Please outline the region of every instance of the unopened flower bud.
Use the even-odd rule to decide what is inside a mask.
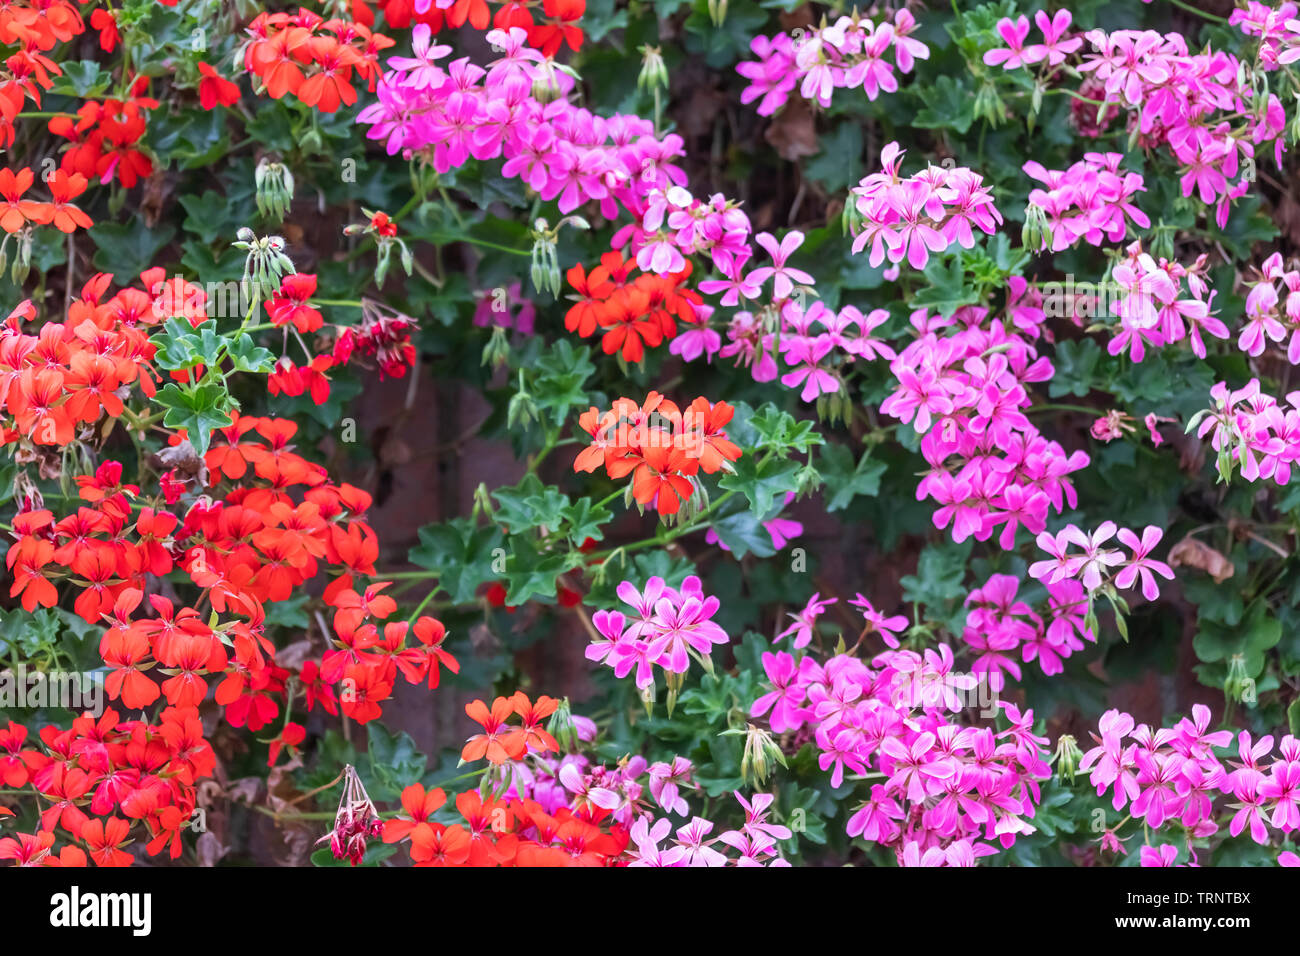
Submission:
[[[742,778],[756,789],[764,786],[771,768],[775,764],[786,766],[784,755],[771,733],[751,723],[746,723],[745,742],[741,765]]]
[[[294,178],[288,168],[279,162],[271,162],[264,158],[259,163],[255,172],[256,202],[258,210],[264,218],[278,223],[282,221],[290,208],[294,192]]]
[[[488,343],[483,350],[481,360],[481,365],[489,365],[496,368],[506,365],[510,354],[510,347],[505,328],[501,326],[495,326]]]
[[[1061,735],[1058,739],[1057,748],[1053,758],[1057,770],[1058,780],[1066,780],[1073,784],[1076,770],[1083,755],[1074,737],[1070,735]]]
[[[524,428],[531,422],[539,418],[539,411],[535,402],[523,386],[523,374],[521,369],[520,376],[520,385],[519,389],[509,402],[507,412],[507,428],[513,428],[517,425]]]
[[[642,55],[642,68],[638,76],[637,83],[638,89],[651,91],[657,87],[667,89],[669,82],[666,66],[659,47],[653,47],[647,44],[640,47],[640,51]]]
[[[1224,695],[1230,700],[1243,703],[1252,704],[1256,703],[1255,680],[1248,674],[1245,664],[1245,657],[1241,654],[1234,654],[1229,658],[1226,678],[1224,684]]]
[[[1038,251],[1051,244],[1051,231],[1047,225],[1045,210],[1032,202],[1026,206],[1024,223],[1022,227],[1021,242],[1025,250]]]
[[[563,752],[571,752],[575,750],[578,742],[577,728],[573,720],[569,698],[565,697],[560,702],[547,724],[546,730],[556,741]]]

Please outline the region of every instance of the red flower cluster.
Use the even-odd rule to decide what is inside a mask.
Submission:
[[[592,335],[598,327],[604,330],[602,349],[607,355],[619,352],[628,362],[640,362],[647,346],[652,348],[677,336],[676,318],[688,323],[696,320],[696,307],[703,304],[698,292],[682,287],[693,269],[689,261],[682,271],[665,276],[644,272],[632,279],[636,267],[635,260],[624,260],[619,252],[608,252],[601,257],[601,263],[588,275],[580,262],[566,272],[567,281],[578,295],[572,297],[577,303],[568,310],[565,319],[566,328],[584,337]]]
[[[133,859],[124,849],[133,828],[142,825],[148,837],[146,852],[152,856],[167,848],[172,859],[181,855],[181,835],[194,814],[197,782],[212,775],[216,757],[204,739],[198,711],[193,705],[165,707],[155,724],[141,719],[121,722],[111,707],[101,717],[79,716],[66,731],[51,725],[40,729],[40,747],[27,747],[28,728],[11,721],[0,733],[0,781],[13,790],[30,784],[43,799],[39,832],[0,838],[0,858],[24,866],[86,866],[88,859],[99,866],[125,866]],[[73,840],[55,853],[56,830]]]
[[[79,173],[70,174],[60,169],[47,182],[52,202],[41,202],[22,198],[35,181],[32,169],[24,167],[16,172],[6,167],[0,169],[0,220],[0,229],[11,234],[19,232],[30,225],[51,225],[65,233],[70,233],[79,228],[88,228],[94,224],[89,216],[70,201],[81,195],[87,187],[87,178]]]
[[[60,43],[66,43],[85,31],[85,26],[77,5],[66,0],[13,0],[0,8],[0,46],[20,48],[5,59],[5,78],[0,81],[0,147],[7,148],[13,145],[15,135],[14,122],[28,96],[40,108],[41,91],[50,89],[53,84],[50,75],[61,76],[62,71],[56,63],[44,54]]]
[[[344,714],[362,724],[381,716],[380,703],[390,697],[398,672],[411,684],[426,682],[429,690],[439,686],[441,665],[458,674],[460,664],[442,646],[446,633],[442,623],[431,617],[422,615],[413,624],[392,621],[383,625],[382,637],[377,624],[397,610],[395,601],[380,593],[390,582],[376,582],[361,593],[352,590],[350,575],[334,582],[325,592],[325,601],[336,608],[334,619],[334,648],[324,655],[318,667],[304,668],[301,679],[308,685],[308,710],[317,699],[328,713],[335,714],[340,706]],[[336,702],[332,686],[339,685],[342,692]],[[408,635],[414,633],[416,645],[407,647]]]
[[[386,315],[364,311],[360,325],[343,328],[335,343],[332,356],[335,363],[346,364],[356,354],[375,358],[382,374],[398,378],[403,377],[416,358],[416,349],[410,338],[410,331],[418,326],[412,318],[400,314]]]
[[[336,18],[327,20],[303,7],[295,14],[262,12],[248,25],[247,32],[252,40],[245,46],[245,69],[261,78],[269,95],[277,100],[290,93],[307,105],[325,112],[334,112],[342,105],[352,106],[357,100],[357,93],[352,84],[353,74],[373,92],[381,73],[378,54],[395,43],[391,38],[371,31],[366,24]]]
[[[601,829],[610,812],[587,802],[577,813],[564,806],[551,816],[534,800],[484,798],[476,791],[467,791],[456,796],[455,805],[464,822],[444,825],[430,819],[447,799],[441,787],[428,791],[418,783],[404,789],[401,800],[406,816],[386,821],[382,835],[385,843],[409,842],[408,851],[416,866],[517,866],[521,867],[610,866],[623,853],[630,839],[627,829],[619,825]]]
[[[459,29],[467,23],[476,30],[498,29],[523,28],[528,32],[528,43],[548,57],[554,56],[565,42],[573,50],[579,50],[585,37],[578,23],[585,12],[587,0],[504,0],[493,15],[487,0],[454,0],[445,11],[431,1],[423,14],[416,11],[414,0],[378,0],[377,6],[383,11],[386,24],[393,29],[404,29],[415,23],[426,23],[436,35],[445,25]],[[374,14],[363,0],[353,0],[353,14],[358,22],[373,26]]]
[[[272,323],[277,326],[293,325],[299,333],[306,335],[319,330],[324,322],[320,312],[308,304],[309,299],[317,293],[317,278],[314,274],[294,273],[283,277],[279,288],[265,306]]]
[[[410,681],[436,686],[439,662],[455,671],[457,662],[441,649],[442,626],[427,616],[414,624],[417,647],[405,648],[406,624],[388,624],[381,639],[367,617],[381,618],[396,608],[392,603],[362,597],[351,590],[352,573],[371,575],[378,552],[375,534],[361,518],[372,503],[369,495],[349,485],[335,486],[326,480],[324,469],[295,455],[289,442],[298,426],[286,420],[242,417],[225,430],[204,461],[213,479],[246,479],[223,499],[198,498],[182,518],[167,510],[144,506],[134,515],[139,488],[121,483],[122,465],[108,461],[92,476],[79,477],[80,496],[90,504],[58,521],[48,510],[22,510],[13,521],[16,540],[5,556],[14,578],[10,593],[29,610],[58,603],[57,580],[77,585],[76,612],[87,621],[108,620],[100,651],[111,671],[106,690],[133,710],[149,706],[162,695],[174,706],[193,706],[207,696],[209,675],[216,680],[215,697],[233,726],[259,730],[280,712],[273,698],[282,694],[289,672],[274,664],[274,647],[263,637],[264,602],[285,600],[325,564],[344,572],[326,591],[326,602],[341,609],[335,618],[339,650],[328,652],[318,668],[302,670],[309,710],[318,699],[331,713],[338,713],[331,685],[343,683],[342,711],[362,723],[380,715],[378,701],[388,698],[396,668]],[[195,612],[151,593],[148,603],[157,617],[136,618],[151,577],[160,577],[180,567],[206,595],[218,617],[206,622]],[[306,487],[299,502],[287,493],[293,487]],[[155,667],[167,678],[160,683],[146,672]],[[267,441],[244,440],[254,430]]]
[[[114,418],[123,414],[123,402],[118,389],[138,383],[146,395],[153,396],[156,387],[151,364],[155,349],[138,323],[155,323],[154,298],[139,290],[126,289],[106,301],[100,301],[112,275],[99,274],[86,283],[81,299],[73,302],[65,323],[45,322],[36,336],[22,332],[21,323],[37,316],[30,300],[20,304],[0,327],[0,428],[0,441],[63,446],[73,441],[78,426],[95,423],[104,411]]]
[[[542,721],[553,714],[559,705],[558,700],[542,695],[535,704],[521,692],[517,692],[511,698],[497,697],[490,708],[481,700],[476,700],[465,706],[467,715],[484,729],[484,733],[473,736],[465,744],[461,756],[462,762],[472,762],[486,757],[493,764],[502,764],[510,760],[518,760],[528,751],[539,753],[558,751],[558,745],[552,735],[541,726]],[[522,725],[513,725],[508,722],[512,716],[520,716]]]
[[[107,99],[102,102],[87,100],[74,115],[60,115],[48,120],[49,132],[69,141],[61,161],[61,169],[70,176],[75,174],[107,184],[115,178],[128,190],[153,173],[153,161],[137,147],[146,132],[147,111],[158,107],[158,101],[144,96],[149,79],[142,77],[133,84],[131,98],[127,100]]]
[[[700,471],[709,474],[728,469],[742,455],[741,449],[728,439],[724,428],[735,412],[726,402],[712,403],[704,397],[697,398],[684,412],[657,392],[651,392],[643,406],[628,398],[618,398],[611,409],[603,412],[593,406],[579,418],[579,424],[592,441],[576,458],[573,470],[592,472],[603,465],[610,477],[616,480],[632,474],[632,493],[637,502],[668,516],[676,513],[694,492],[694,476]]]

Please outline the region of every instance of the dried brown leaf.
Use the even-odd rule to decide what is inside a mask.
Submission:
[[[1199,569],[1211,575],[1217,584],[1233,576],[1235,569],[1232,563],[1220,552],[1189,535],[1185,537],[1171,548],[1168,561],[1171,567],[1187,566]]]

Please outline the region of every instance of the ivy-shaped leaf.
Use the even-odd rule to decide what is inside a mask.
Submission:
[[[200,457],[205,454],[209,446],[212,430],[228,427],[232,422],[230,411],[235,407],[233,401],[221,385],[212,383],[182,387],[173,382],[166,385],[157,394],[156,401],[166,409],[162,423],[168,428],[185,429],[190,440]]]

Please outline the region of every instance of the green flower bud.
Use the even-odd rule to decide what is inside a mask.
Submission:
[[[665,64],[659,47],[653,47],[647,44],[639,48],[642,55],[642,67],[637,80],[638,89],[652,91],[657,87],[667,89],[669,85],[669,80]]]
[[[560,746],[562,752],[572,752],[577,749],[578,741],[576,728],[573,722],[569,698],[565,697],[560,702],[547,723],[546,729]]]
[[[278,223],[282,221],[290,208],[294,192],[294,178],[288,168],[279,162],[272,162],[264,158],[259,163],[255,172],[255,198],[258,210],[264,218]]]
[[[1229,659],[1228,663],[1227,676],[1224,683],[1224,695],[1230,700],[1254,705],[1257,700],[1256,695],[1255,680],[1248,674],[1245,664],[1245,657],[1241,654],[1234,654]]]
[[[483,350],[481,360],[481,365],[490,365],[494,367],[500,367],[507,364],[510,353],[510,347],[505,328],[495,325],[488,343]]]
[[[1083,755],[1074,737],[1070,735],[1061,735],[1058,739],[1057,748],[1053,758],[1057,770],[1058,780],[1068,780],[1069,783],[1073,784],[1077,767]]]

